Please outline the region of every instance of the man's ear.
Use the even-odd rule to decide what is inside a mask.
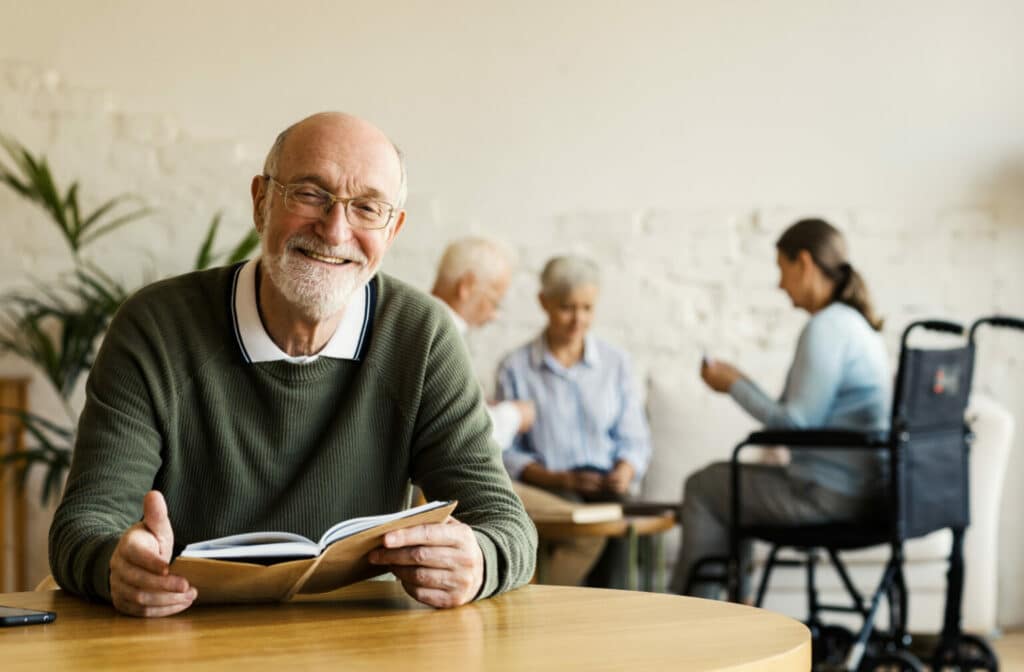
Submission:
[[[405,223],[406,217],[406,212],[404,209],[399,211],[395,217],[394,222],[386,231],[387,239],[386,243],[389,248]]]
[[[253,177],[251,184],[251,194],[253,202],[253,219],[256,230],[261,234],[264,223],[260,213],[262,212],[262,204],[266,196],[266,187],[267,181],[261,174]]]
[[[461,302],[465,302],[472,296],[477,280],[475,274],[471,271],[465,273],[456,281],[455,288],[455,292],[457,299]]]

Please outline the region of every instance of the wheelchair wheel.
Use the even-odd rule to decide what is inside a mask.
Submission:
[[[891,651],[869,656],[863,660],[858,668],[858,672],[924,672],[926,668],[922,661],[911,653],[904,651]]]
[[[982,638],[974,635],[962,634],[957,638],[957,645],[955,649],[939,649],[932,659],[931,664],[934,670],[953,670],[957,671],[978,670],[984,670],[992,672],[998,672],[998,658],[987,642]]]
[[[816,669],[828,669],[839,668],[843,665],[850,647],[855,639],[854,634],[845,627],[834,625],[822,625],[812,630],[813,637],[812,646],[812,657]]]

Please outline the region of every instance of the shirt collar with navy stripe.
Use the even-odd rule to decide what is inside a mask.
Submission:
[[[257,303],[256,286],[259,258],[237,266],[233,279],[231,304],[233,327],[242,357],[248,363],[283,361],[296,364],[312,363],[321,357],[359,361],[365,356],[369,341],[376,298],[376,284],[372,278],[362,289],[355,292],[345,309],[337,329],[320,352],[306,356],[290,356],[276,345],[267,332],[260,318]]]
[[[568,370],[553,355],[548,348],[544,330],[535,339],[530,350],[530,363],[535,368],[539,368],[544,365],[553,370],[559,372]],[[600,361],[596,339],[588,333],[584,337],[583,355],[581,363],[589,367],[597,366]]]

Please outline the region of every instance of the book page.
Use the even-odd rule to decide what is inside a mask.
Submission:
[[[317,556],[320,550],[316,545],[309,541],[301,542],[280,542],[264,544],[250,544],[231,546],[220,546],[198,549],[186,548],[181,555],[185,557],[220,559],[248,559],[271,558],[304,558]]]
[[[182,551],[181,556],[203,558],[252,558],[311,557],[320,553],[316,543],[301,535],[285,532],[254,532],[238,534],[190,544]]]
[[[423,512],[446,506],[450,502],[433,501],[420,506],[390,514],[386,514],[356,518],[341,522],[327,530],[321,538],[319,545],[321,550],[334,542],[362,531],[368,529]]]

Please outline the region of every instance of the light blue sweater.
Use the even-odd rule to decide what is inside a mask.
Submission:
[[[749,413],[770,429],[805,428],[829,428],[868,431],[886,430],[889,426],[892,382],[888,359],[882,338],[855,308],[835,301],[811,317],[800,336],[795,355],[780,400],[774,401],[751,381],[740,378],[729,390],[730,395]],[[789,471],[794,477],[810,480],[837,492],[856,496],[877,494],[886,481],[887,467],[882,453],[863,451],[833,451],[793,450]]]

